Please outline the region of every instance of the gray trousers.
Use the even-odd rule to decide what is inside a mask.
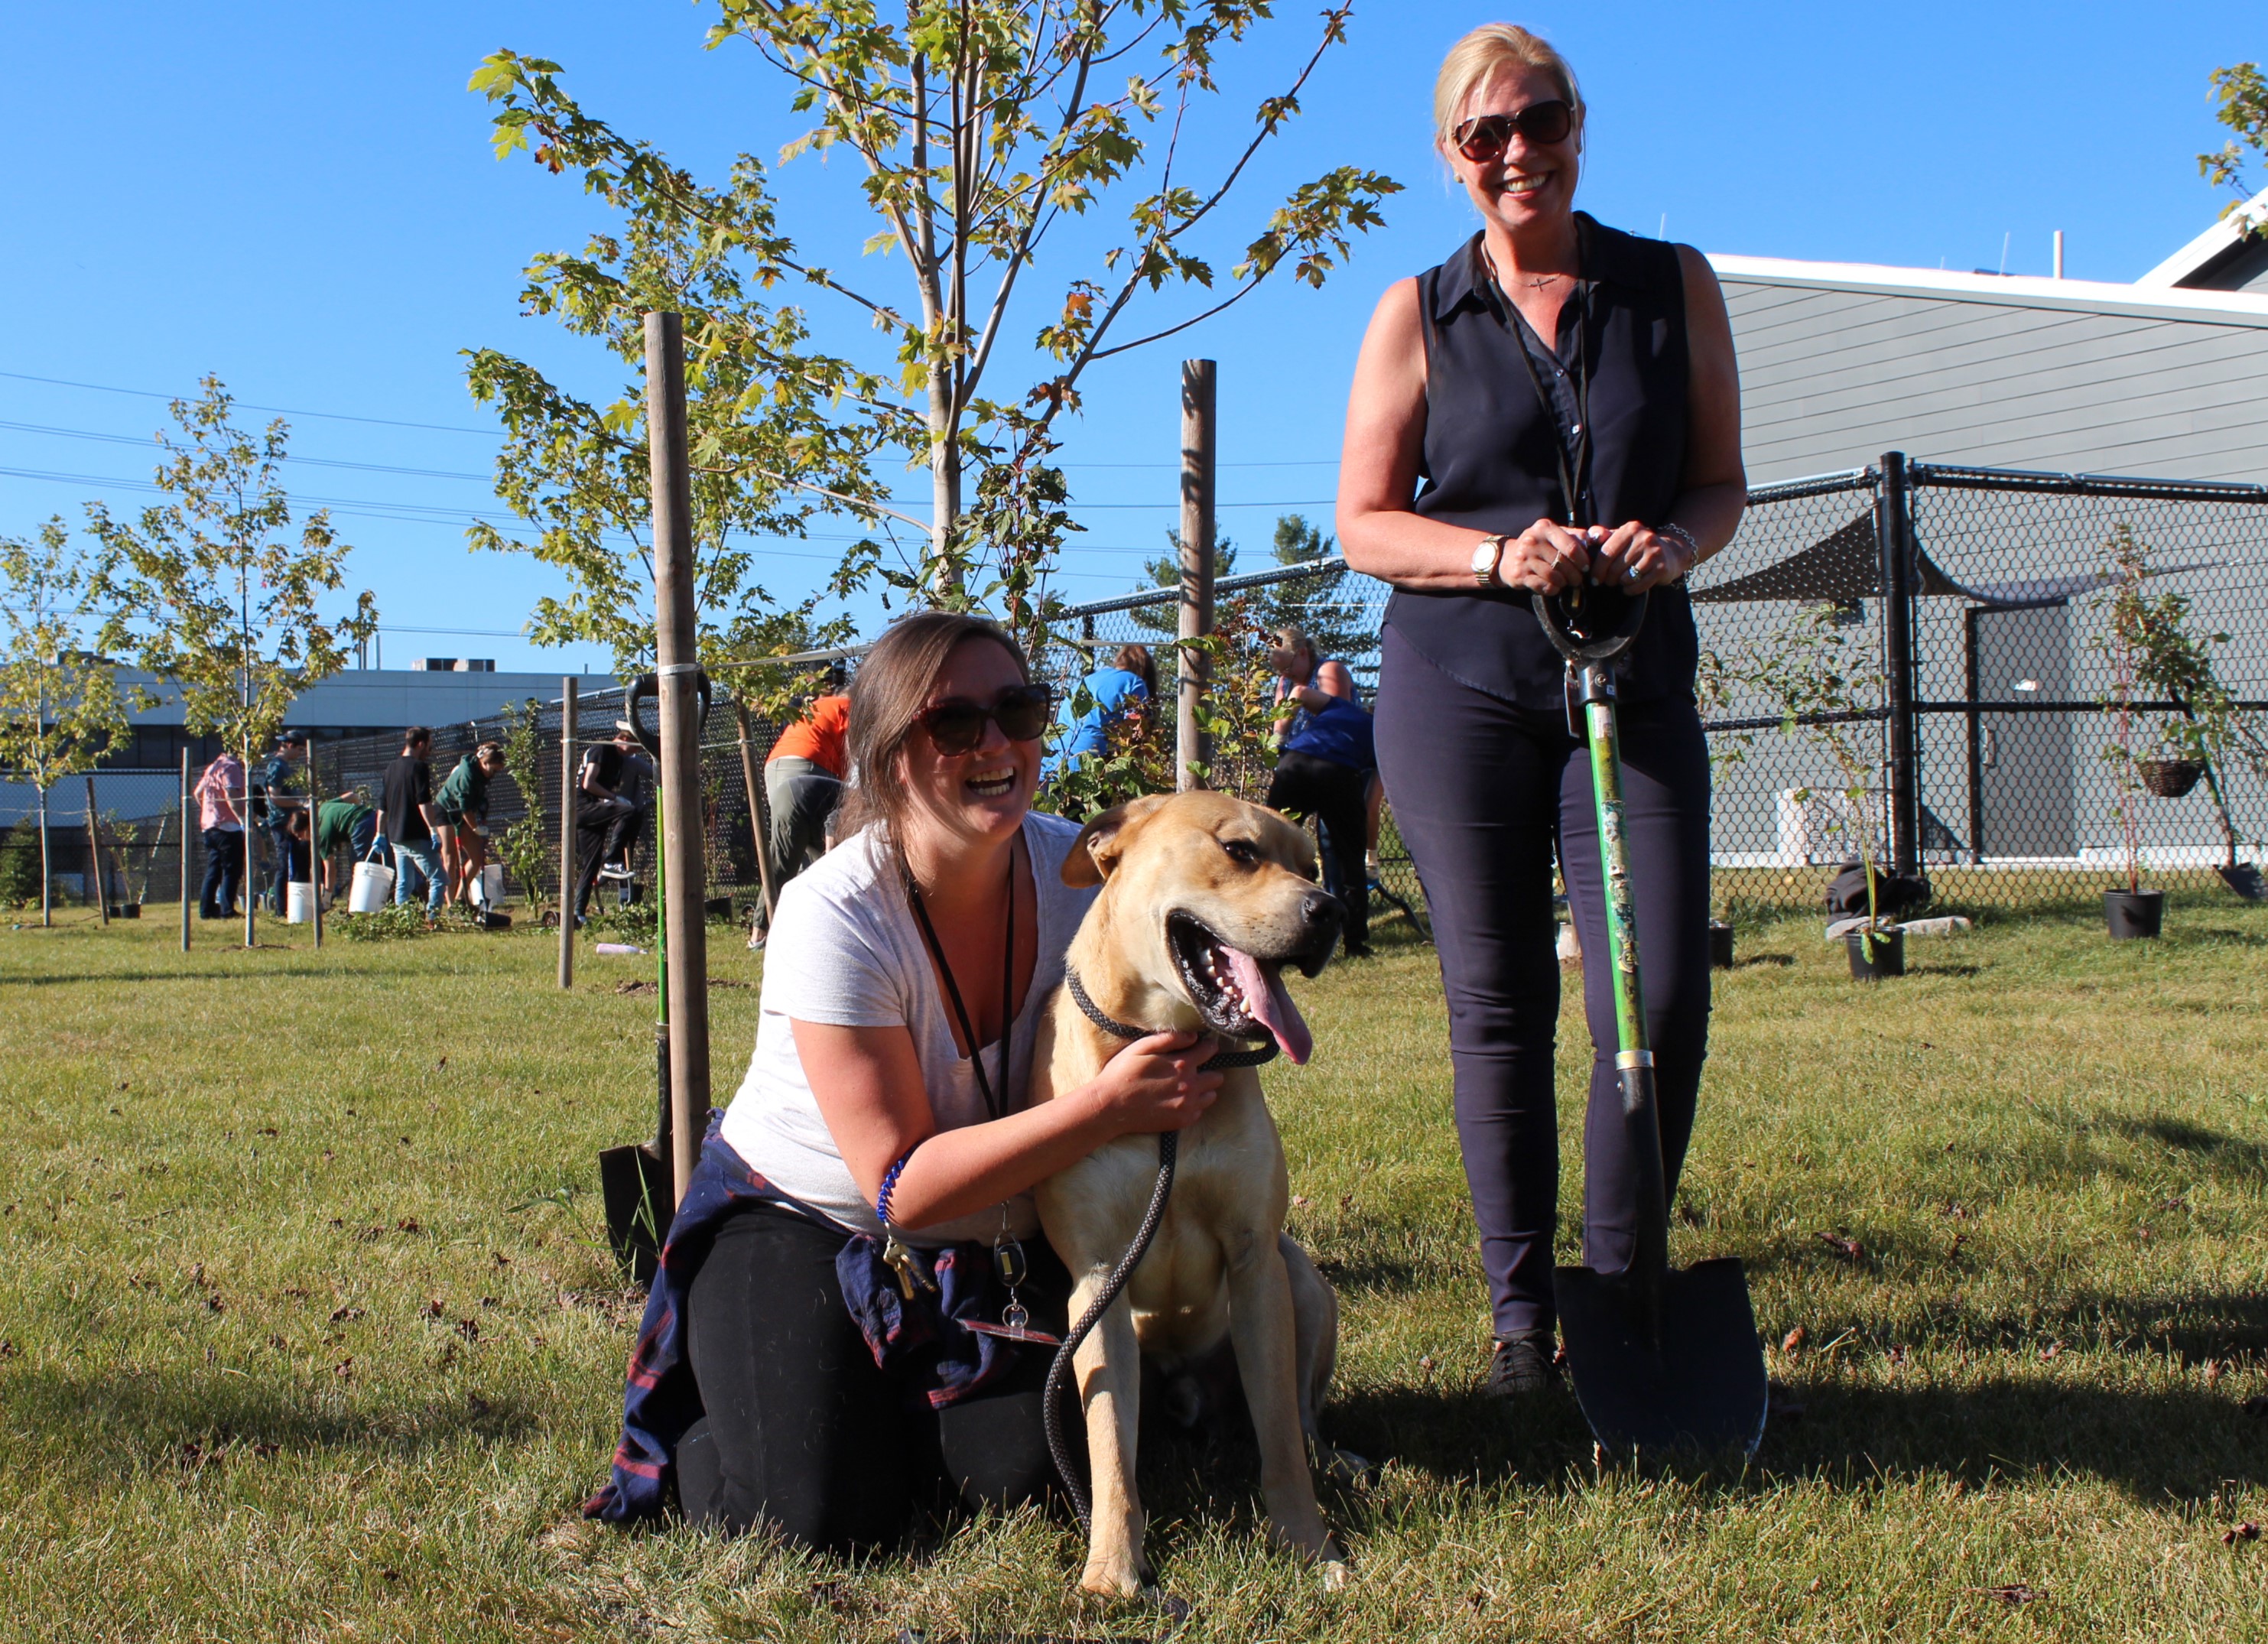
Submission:
[[[766,795],[770,814],[769,842],[777,888],[818,860],[826,850],[826,824],[841,800],[844,784],[815,763],[792,756],[770,759],[765,767]]]

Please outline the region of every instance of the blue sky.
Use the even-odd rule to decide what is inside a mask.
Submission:
[[[535,251],[573,247],[604,220],[572,184],[490,156],[486,106],[462,88],[483,54],[504,46],[560,61],[586,107],[712,175],[743,149],[770,159],[799,128],[782,85],[746,49],[700,50],[708,11],[674,0],[329,8],[241,1],[225,7],[17,5],[0,10],[0,130],[17,162],[0,175],[0,308],[12,316],[0,358],[0,533],[18,534],[96,495],[137,508],[165,401],[216,371],[246,403],[292,414],[294,495],[328,501],[381,608],[388,665],[425,653],[493,656],[502,667],[579,667],[597,652],[536,651],[516,632],[554,575],[531,561],[466,550],[466,512],[490,510],[490,419],[465,393],[460,349],[490,344],[521,353],[584,392],[610,394],[618,379],[592,348],[518,312],[521,268]],[[2208,224],[2220,203],[2196,175],[2195,153],[2218,144],[2206,77],[2214,66],[2268,54],[2258,7],[2201,0],[2147,10],[2098,4],[1710,4],[1605,0],[1515,6],[1369,0],[1303,99],[1307,111],[1256,168],[1216,248],[1224,265],[1284,189],[1332,165],[1369,166],[1408,185],[1324,292],[1274,285],[1220,321],[1099,369],[1065,452],[1081,519],[1059,586],[1073,599],[1124,591],[1173,520],[1176,361],[1197,353],[1221,361],[1224,532],[1261,544],[1281,511],[1328,520],[1345,386],[1366,314],[1384,284],[1438,261],[1471,226],[1428,150],[1430,84],[1442,50],[1467,26],[1507,16],[1552,37],[1573,61],[1593,109],[1584,205],[1605,221],[1722,253],[1972,269],[2047,273],[2052,231],[2065,230],[2073,277],[2131,280]],[[1198,159],[1219,156],[1313,42],[1315,5],[1279,4],[1278,19],[1227,62],[1227,95],[1195,140]],[[850,268],[870,228],[848,167],[801,159],[776,175],[787,229],[831,266]],[[837,547],[824,541],[772,545],[762,580],[784,595],[817,585]],[[858,271],[874,285],[902,284],[903,264],[878,259]],[[1066,254],[1028,288],[1044,294],[1085,265]],[[1194,311],[1169,299],[1150,312],[1167,321]]]

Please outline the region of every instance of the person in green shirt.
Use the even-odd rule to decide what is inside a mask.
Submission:
[[[472,888],[485,864],[485,833],[489,782],[505,769],[502,745],[491,741],[480,744],[471,754],[462,757],[435,794],[434,803],[445,823],[440,837],[452,896],[469,906],[473,903]]]
[[[322,888],[327,894],[333,894],[333,860],[342,848],[351,861],[358,861],[370,855],[377,833],[377,817],[374,809],[352,795],[322,801],[317,811],[316,854]]]

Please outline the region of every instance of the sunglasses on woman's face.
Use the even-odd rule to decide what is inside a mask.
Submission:
[[[1535,147],[1553,144],[1566,139],[1572,129],[1573,116],[1570,105],[1563,100],[1552,100],[1535,103],[1515,113],[1484,115],[1468,120],[1455,129],[1452,139],[1467,159],[1484,163],[1501,157],[1515,130]]]
[[[1039,740],[1049,722],[1052,692],[1044,683],[1033,683],[1003,689],[990,706],[963,698],[951,698],[923,712],[918,720],[940,756],[955,756],[971,752],[982,742],[987,723],[998,723],[1005,737],[1015,742]]]

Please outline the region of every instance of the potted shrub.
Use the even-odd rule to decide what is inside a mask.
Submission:
[[[2177,800],[2205,781],[2223,835],[2226,857],[2218,872],[2233,890],[2252,901],[2263,895],[2258,868],[2239,861],[2240,842],[2216,767],[2235,759],[2257,772],[2268,773],[2268,748],[2213,668],[2213,649],[2229,637],[2191,631],[2189,599],[2180,593],[2147,593],[2147,549],[2126,522],[2118,523],[2106,545],[2105,591],[2096,601],[2105,625],[2089,645],[2107,660],[2111,675],[2110,737],[2102,755],[2113,771],[2125,883],[2105,892],[2106,925],[2113,940],[2156,937],[2162,929],[2164,892],[2140,883],[2140,794]]]
[[[1852,977],[1867,981],[1904,975],[1903,935],[1884,908],[1886,822],[1877,756],[1862,741],[1863,728],[1879,724],[1882,704],[1881,672],[1856,643],[1841,608],[1824,602],[1808,606],[1778,634],[1769,651],[1748,658],[1738,674],[1742,682],[1766,696],[1780,716],[1784,734],[1822,755],[1837,773],[1839,785],[1828,790],[1840,803],[1839,824],[1865,880],[1867,913],[1858,925],[1845,932]],[[1798,802],[1808,802],[1813,790],[1798,790]]]

